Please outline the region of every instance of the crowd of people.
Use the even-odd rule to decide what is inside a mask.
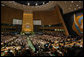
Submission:
[[[41,35],[37,34],[33,35],[28,36],[30,35],[3,35],[2,33],[1,38],[1,56],[78,56],[78,55],[82,56],[83,54],[83,37],[78,37],[80,36],[76,37],[72,37],[74,38],[64,36],[63,34],[56,34],[58,35],[52,34],[44,34],[44,33]],[[29,44],[32,44],[34,47],[33,48],[35,48],[35,51],[32,50],[32,48],[33,47]],[[31,41],[31,43],[28,42],[29,41]]]
[[[21,35],[17,34],[19,35],[11,34],[2,34],[1,37],[1,49],[2,55],[4,51],[5,52],[9,51],[9,50],[14,52],[15,54],[16,50],[20,50],[21,51],[24,47],[25,49],[29,46],[26,45],[28,44],[27,41],[27,36],[26,35],[22,36],[24,35]],[[4,55],[5,55],[5,54],[4,53]],[[14,56],[15,56],[15,55],[14,54]]]
[[[77,38],[70,38],[68,37],[69,38],[59,37],[58,36],[56,37],[56,36],[52,36],[52,35],[35,35],[34,37],[30,37],[31,40],[35,46],[37,47],[37,49],[40,49],[40,50],[43,49],[42,51],[45,51],[46,50],[46,52],[51,52],[51,54],[58,53],[58,54],[55,54],[57,56],[58,55],[58,56],[70,56],[70,55],[74,55],[75,56],[75,54],[77,55],[76,53],[75,54],[73,52],[76,51],[76,47],[79,50],[82,49],[79,53],[82,52],[83,49],[83,38],[77,39]],[[74,50],[70,50],[70,49],[74,49]],[[80,54],[78,54],[79,56]],[[41,48],[38,47],[41,47]],[[82,53],[81,54],[83,55]],[[42,52],[40,51],[40,52]],[[71,52],[71,51],[73,51]],[[61,54],[59,55],[59,54]],[[79,38],[79,37],[78,38]],[[78,47],[78,48],[77,47]],[[69,51],[70,50],[70,51]],[[69,53],[70,52],[70,53]],[[72,53],[72,54],[71,53]]]

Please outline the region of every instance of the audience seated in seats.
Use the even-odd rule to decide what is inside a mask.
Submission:
[[[69,37],[71,36],[67,37],[65,35],[61,34],[56,34],[58,35],[51,33],[50,35],[48,34],[42,33],[44,34],[37,34],[33,36],[33,35],[28,36],[26,35],[22,36],[24,35],[13,35],[9,34],[7,35],[3,33],[2,35],[1,33],[1,52],[2,56],[83,56],[83,37],[78,36],[74,37]],[[29,38],[29,39],[32,43],[35,48],[35,52],[31,49],[32,48],[27,45],[29,45],[27,41],[28,41],[27,38]],[[7,54],[3,53],[5,52],[5,50]],[[6,51],[7,49],[9,51]]]

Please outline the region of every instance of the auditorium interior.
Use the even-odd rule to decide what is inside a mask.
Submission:
[[[1,1],[1,56],[83,56],[83,1],[46,1],[21,1],[15,0],[17,1]]]

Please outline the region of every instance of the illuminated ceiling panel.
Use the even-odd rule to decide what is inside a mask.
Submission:
[[[50,1],[15,1],[15,2],[25,5],[34,6],[38,6],[43,5],[49,2]]]

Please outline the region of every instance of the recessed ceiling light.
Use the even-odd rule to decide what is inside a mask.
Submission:
[[[30,5],[30,3],[27,4]]]
[[[42,3],[45,4],[45,2]]]
[[[73,1],[70,2],[73,3]]]
[[[37,6],[39,4],[36,3],[35,5]]]
[[[54,30],[57,31],[57,29]]]

